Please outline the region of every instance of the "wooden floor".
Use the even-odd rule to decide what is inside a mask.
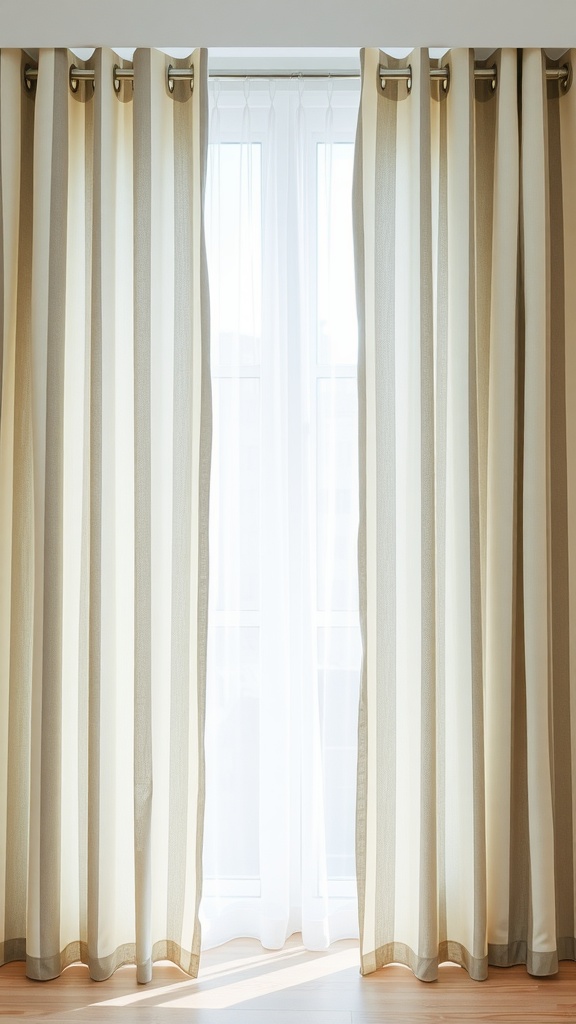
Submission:
[[[153,981],[147,986],[137,986],[134,968],[122,968],[106,983],[91,982],[83,965],[69,967],[60,978],[43,984],[25,979],[23,963],[0,967],[0,1021],[112,1022],[158,1024],[359,1024],[394,1024],[398,1022],[479,1024],[511,1022],[544,1023],[576,1021],[576,963],[562,962],[558,976],[544,979],[531,978],[522,967],[505,969],[491,968],[487,982],[472,982],[464,971],[454,966],[442,966],[438,983],[420,983],[403,967],[389,967],[363,979],[359,976],[357,942],[338,942],[323,954],[304,951],[299,936],[294,936],[282,951],[265,951],[253,940],[238,940],[203,954],[201,976],[194,982],[171,965],[155,964]]]

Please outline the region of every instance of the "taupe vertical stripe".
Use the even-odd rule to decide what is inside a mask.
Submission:
[[[514,612],[515,630],[512,657],[511,774],[510,805],[510,865],[509,927],[508,946],[499,962],[492,952],[491,963],[500,962],[504,966],[526,961],[529,934],[530,868],[528,833],[528,791],[527,768],[525,650],[524,642],[523,515],[524,494],[523,479],[524,397],[525,393],[524,370],[524,308],[522,300],[524,285],[521,262],[519,260],[517,285],[518,303],[518,322],[517,327],[518,349],[515,402],[517,413],[515,425],[515,502],[514,589]],[[519,224],[519,253],[523,248],[522,223]]]
[[[485,714],[487,830],[487,881],[489,958],[508,942],[508,909],[510,898],[510,814],[512,699],[512,663],[516,625],[514,607],[516,525],[515,484],[517,397],[518,237],[519,206],[518,201],[519,169],[516,54],[505,50],[497,58],[499,88],[491,92],[492,99],[480,104],[485,122],[491,121],[488,137],[476,138],[483,175],[491,176],[490,197],[492,207],[483,214],[493,222],[490,233],[490,251],[486,253],[490,278],[491,307],[488,311],[489,346],[488,387],[488,432],[485,500],[489,509],[486,526],[485,661]],[[477,341],[480,357],[487,357],[482,340],[485,320],[477,319]],[[482,181],[477,182],[477,191],[482,189]],[[484,400],[479,386],[479,401]],[[487,230],[477,223],[478,230]]]
[[[31,708],[34,552],[32,436],[31,431],[31,284],[34,98],[32,93],[21,91],[20,188],[18,254],[18,284],[15,349],[14,453],[13,473],[10,672],[7,768],[7,801],[6,836],[10,839],[6,846],[5,901],[4,917],[5,959],[21,959],[25,956],[28,867],[28,831],[30,807],[30,730]],[[2,316],[0,332],[4,329]]]
[[[419,154],[420,181],[419,196],[419,252],[415,262],[418,272],[420,296],[420,497],[421,519],[421,722],[420,813],[419,945],[418,958],[436,961],[438,952],[436,723],[436,597],[434,403],[434,335],[433,312],[431,177],[430,100],[429,52],[422,48],[412,62],[414,78],[410,103],[419,105],[417,122],[418,140],[414,140],[414,151]]]
[[[54,87],[50,182],[50,213],[47,330],[45,489],[44,528],[43,658],[41,732],[40,827],[40,957],[47,961],[45,977],[59,973],[61,873],[61,751],[63,552],[63,469],[64,367],[67,237],[68,123],[68,59],[66,50],[55,50],[54,55]]]
[[[469,407],[470,569],[471,661],[472,707],[473,800],[474,820],[473,831],[474,853],[474,921],[472,959],[485,962],[486,922],[486,849],[485,826],[484,773],[483,668],[482,609],[482,581],[480,561],[480,505],[478,451],[478,415],[476,357],[476,295],[475,202],[474,115],[474,50],[468,51],[468,72],[467,83],[462,83],[462,89],[468,88],[468,132],[469,258],[468,383]],[[485,966],[471,968],[471,973],[479,969],[478,977],[485,977]]]
[[[109,101],[105,94],[106,82],[102,74],[103,67],[102,52],[98,50],[94,56],[95,75],[93,157],[91,276],[89,293],[91,302],[90,345],[87,361],[90,367],[89,418],[89,536],[88,678],[87,707],[88,714],[87,845],[87,931],[88,953],[91,960],[99,957],[100,845],[99,840],[101,771],[100,759],[102,586],[102,485],[103,479],[102,422],[102,262],[104,258],[102,232],[103,149],[109,142],[103,138],[103,105]]]
[[[209,587],[209,519],[212,434],[211,375],[210,364],[210,311],[207,260],[204,225],[204,208],[208,150],[208,49],[202,48],[194,53],[195,80],[198,84],[194,104],[194,115],[199,129],[196,137],[197,149],[193,155],[196,167],[195,184],[199,192],[199,206],[201,213],[200,236],[200,295],[194,299],[201,302],[201,327],[202,365],[199,459],[198,535],[197,540],[197,685],[196,698],[198,706],[198,781],[196,867],[196,905],[192,949],[197,973],[201,939],[199,908],[202,890],[202,858],[205,798],[205,770],[204,729],[205,723]]]
[[[447,433],[448,337],[448,210],[447,177],[447,94],[442,88],[439,95],[441,105],[440,112],[438,224],[436,358],[436,395],[435,418],[436,442],[435,482],[436,492],[436,670],[437,704],[437,810],[438,862],[437,866],[438,888],[438,927],[440,943],[447,942],[446,841],[446,575]]]
[[[495,156],[496,144],[496,111],[502,90],[493,90],[489,81],[478,80],[474,84],[474,109],[475,193],[476,313],[476,352],[478,408],[478,459],[480,535],[481,546],[482,608],[484,627],[486,610],[488,456],[490,362],[490,331],[494,197]],[[500,51],[484,62],[484,66],[495,66],[500,75]]]
[[[379,892],[368,897],[378,902],[375,911],[375,947],[377,951],[394,940],[395,897],[396,725],[396,487],[395,283],[396,213],[397,106],[400,91],[406,92],[406,85],[389,82],[379,99],[376,150],[376,248],[375,253],[376,281],[380,283],[375,296],[375,362],[377,406],[377,423],[371,426],[376,438],[377,494],[376,522],[378,549],[367,556],[377,558],[377,602],[378,632],[376,666],[378,681],[378,702],[376,708],[367,707],[367,714],[377,714],[378,776],[370,783],[377,789],[375,810],[377,843],[376,877],[380,880]],[[381,63],[401,64],[380,53]]]
[[[576,261],[576,193],[572,186],[576,167],[576,131],[575,105],[576,95],[573,89],[561,90],[557,101],[560,107],[561,153],[563,169],[563,218],[565,290],[565,317],[564,370],[566,381],[566,392],[564,399],[566,408],[567,484],[569,534],[568,566],[571,604],[572,627],[569,634],[570,670],[572,681],[570,716],[572,723],[572,743],[576,745],[576,694],[574,690],[576,659],[576,632],[573,627],[575,604],[574,588],[576,579],[575,564],[575,549],[576,534],[573,529],[575,506],[575,467],[576,408],[573,399],[575,389],[576,325],[576,291],[573,287],[573,271]],[[572,800],[576,795],[576,751],[573,747],[571,758],[572,768]],[[569,943],[569,951],[559,952],[560,956],[569,956],[576,959],[576,936],[572,934]],[[576,52],[572,50],[564,56],[570,60],[572,70],[576,65]],[[576,828],[576,821],[573,809],[573,828]]]
[[[551,268],[550,277],[551,342],[550,357],[550,518],[551,600],[552,693],[554,820],[557,930],[559,941],[574,937],[574,876],[570,669],[570,604],[569,581],[567,452],[565,359],[566,330],[565,315],[564,219],[559,97],[561,86],[551,81],[548,85],[548,148],[550,251]]]
[[[0,143],[0,423],[1,421],[3,398],[3,375],[4,353],[4,290],[5,286],[4,273],[4,247],[3,200],[2,171],[2,147]],[[1,89],[2,63],[2,51],[0,48],[0,91]],[[2,108],[0,104],[0,139],[1,141],[2,123]]]
[[[524,580],[524,498],[525,372],[525,288],[523,255],[525,246],[523,217],[519,216],[519,259],[517,280],[518,312],[517,334],[518,356],[516,384],[515,511],[514,592],[515,627],[512,674],[510,833],[510,860],[509,935],[505,957],[506,965],[526,961],[531,924],[530,852],[529,848],[526,695]],[[522,51],[518,50],[517,59],[520,156],[523,148],[522,109]],[[524,207],[524,189],[522,176],[520,172],[519,193],[520,212]]]
[[[194,295],[193,284],[194,237],[193,220],[192,104],[192,94],[188,82],[175,84],[173,95],[174,142],[174,325],[172,582],[171,690],[170,695],[170,769],[168,863],[168,937],[181,945],[186,881],[186,860],[192,851],[185,850],[189,801],[188,792],[189,759],[196,753],[190,750],[189,723],[189,702],[196,699],[196,678],[191,678],[190,641],[191,586],[195,585],[195,568],[192,564],[191,535],[193,452],[193,349],[194,343],[193,307],[200,298]],[[185,66],[187,62],[179,61],[177,66]]]
[[[151,980],[152,952],[150,910],[151,897],[152,740],[151,705],[151,525],[151,351],[151,188],[151,53],[137,49],[134,55],[134,359],[135,523],[134,750],[135,907],[137,978],[140,983]]]
[[[90,645],[91,641],[90,550],[90,476],[91,472],[90,449],[92,433],[91,428],[91,346],[92,324],[92,243],[94,144],[95,107],[99,100],[96,84],[94,91],[87,84],[85,95],[85,179],[86,199],[84,229],[86,244],[85,283],[85,348],[83,389],[84,401],[83,430],[79,612],[78,675],[78,848],[79,870],[79,922],[81,942],[86,944],[89,963],[93,954],[89,932],[90,924],[97,909],[90,906],[91,888],[89,882],[89,875],[94,866],[89,863],[89,848],[91,838],[90,785],[94,738],[90,736]],[[97,79],[101,74],[101,56],[97,49],[89,66],[95,67]]]

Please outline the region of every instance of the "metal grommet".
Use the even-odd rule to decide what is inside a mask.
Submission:
[[[442,78],[442,90],[446,93],[448,92],[450,84],[450,78],[451,72],[450,65],[447,63],[443,69],[446,73],[446,77]]]
[[[72,64],[69,69],[69,84],[70,90],[74,93],[78,92],[78,87],[79,83],[77,79],[73,78],[73,72],[78,70],[76,65]]]
[[[121,80],[117,77],[117,72],[119,69],[119,65],[114,64],[113,69],[113,85],[115,93],[119,93],[121,88]]]
[[[173,94],[174,88],[174,82],[171,78],[170,73],[173,67],[170,63],[166,70],[166,78],[168,91]]]
[[[412,88],[412,66],[408,65],[409,76],[406,82],[407,89],[408,93],[410,93]]]
[[[497,87],[498,77],[498,71],[496,63],[492,68],[494,74],[491,80],[491,91],[495,91]]]
[[[36,85],[36,77],[29,76],[29,72],[36,72],[37,76],[37,68],[30,64],[26,64],[24,68],[23,75],[23,82],[25,89],[29,92],[33,92]]]
[[[192,76],[190,79],[190,91],[193,92],[194,81],[193,76],[194,68],[192,64],[190,67],[191,74],[192,72]]]
[[[572,67],[570,63],[563,64],[561,68],[566,70],[566,74],[561,80],[561,84],[562,88],[566,91],[568,90],[572,82]]]

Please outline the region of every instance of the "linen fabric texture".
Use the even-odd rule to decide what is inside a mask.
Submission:
[[[430,80],[428,51],[417,49],[402,61],[371,48],[362,53],[362,95],[357,140],[354,205],[360,338],[359,361],[360,503],[359,565],[363,658],[359,743],[357,845],[362,971],[366,974],[389,962],[407,963],[421,980],[436,979],[440,961],[456,961],[476,979],[486,978],[488,965],[526,964],[532,974],[553,974],[560,959],[575,958],[576,604],[576,407],[576,293],[572,280],[576,266],[576,92],[546,78],[546,58],[541,50],[500,50],[487,61],[497,72],[497,86],[474,78],[474,51],[453,49],[440,62],[449,69],[449,89]],[[388,80],[382,89],[378,69],[412,66],[412,87]]]
[[[124,63],[113,51],[101,49],[85,65],[66,50],[40,50],[37,85],[23,85],[25,54],[7,49],[0,54],[0,848],[0,962],[25,959],[29,978],[50,979],[75,960],[88,963],[92,979],[105,979],[121,964],[136,962],[139,982],[150,980],[152,962],[165,957],[195,976],[201,940],[198,920],[204,788],[203,735],[206,660],[208,496],[211,427],[207,280],[203,236],[203,197],[207,143],[207,51],[199,50],[175,67],[194,67],[194,80],[167,85],[167,56],[155,50],[136,50],[133,81],[113,87],[113,67]],[[70,65],[94,68],[96,81],[70,86]]]

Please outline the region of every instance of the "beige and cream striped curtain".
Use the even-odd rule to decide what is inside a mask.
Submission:
[[[440,961],[456,961],[481,980],[490,965],[525,963],[532,974],[553,974],[560,958],[575,959],[576,790],[576,90],[546,79],[546,58],[541,50],[501,50],[487,63],[497,65],[497,85],[474,79],[474,52],[454,49],[443,58],[450,75],[448,90],[430,81],[428,52],[416,50],[402,62],[366,49],[355,170],[355,228],[360,326],[360,597],[364,652],[361,706],[357,841],[363,973],[393,961],[408,964],[422,980],[436,979]],[[412,87],[391,80],[381,89],[378,66],[412,67]]]
[[[87,962],[92,978],[104,979],[121,964],[136,962],[140,982],[150,979],[153,960],[168,958],[193,975],[197,971],[200,941],[198,920],[203,810],[203,742],[207,601],[207,533],[210,437],[208,308],[202,209],[207,147],[207,52],[200,50],[174,66],[194,66],[194,81],[168,82],[166,56],[158,51],[136,50],[133,81],[114,84],[113,67],[124,63],[110,50],[98,50],[86,66],[64,50],[40,51],[37,84],[24,85],[25,54],[3,50],[0,64],[0,962],[26,958],[29,977],[52,978],[74,960]],[[70,65],[94,68],[95,82],[71,83]]]

